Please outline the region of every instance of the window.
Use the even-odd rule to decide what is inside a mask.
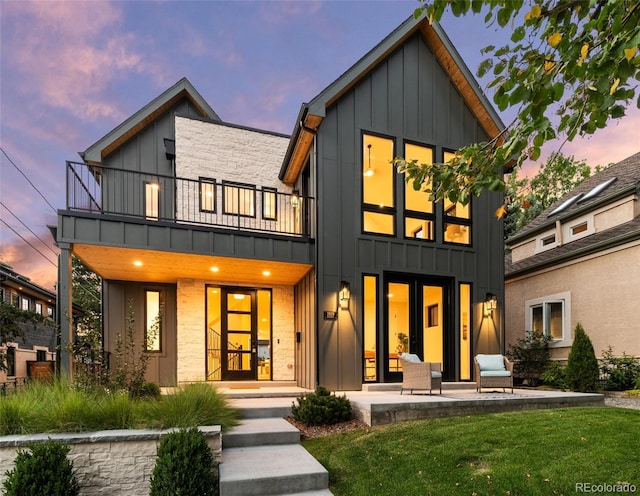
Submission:
[[[587,226],[588,228],[587,221],[572,227],[571,229],[572,235],[576,235],[584,232],[587,231]]]
[[[46,361],[47,359],[47,351],[45,350],[39,349],[37,350],[36,351],[36,360],[40,362],[42,361]]]
[[[534,332],[539,332],[551,338],[550,346],[554,347],[561,346],[571,346],[572,335],[570,319],[571,311],[571,303],[570,292],[565,292],[536,299],[525,302],[526,316],[525,329]]]
[[[363,134],[362,177],[362,214],[363,232],[390,235],[395,235],[394,168],[389,164],[394,155],[394,143],[393,139],[367,134]]]
[[[145,290],[145,350],[149,352],[161,352],[161,332],[162,328],[161,309],[161,296],[159,291],[151,290]]]
[[[53,307],[49,306],[47,306],[47,316],[52,319],[54,318],[54,311]]]
[[[157,220],[159,216],[159,184],[155,182],[145,182],[145,215],[148,220]]]
[[[541,239],[541,243],[543,247],[545,247],[555,243],[555,234],[548,236]]]
[[[4,302],[5,297],[4,288],[0,288],[0,302]]]
[[[30,299],[26,297],[21,297],[20,306],[21,310],[25,311],[29,311],[30,309]]]
[[[203,178],[199,178],[200,186],[200,211],[207,212],[211,212],[215,213],[216,209],[216,181],[213,179]]]
[[[460,380],[471,380],[471,290],[471,284],[465,283],[460,283],[459,287],[460,301]]]
[[[431,188],[429,184],[425,184],[421,185],[420,189],[416,190],[412,181],[405,182],[404,216],[405,218],[405,237],[429,240],[434,240],[434,228],[435,222],[434,203],[429,198],[429,194],[423,190]],[[433,156],[434,152],[433,148],[410,143],[405,143],[405,157],[407,161],[416,160],[420,164],[429,164],[433,163]]]
[[[41,303],[37,302],[35,304],[35,312],[40,315],[42,315],[43,311],[43,308]]]
[[[277,190],[274,188],[262,187],[262,215],[263,219],[270,220],[277,220]]]
[[[224,214],[232,214],[247,217],[255,217],[255,186],[246,184],[223,182],[223,196]]]
[[[461,203],[454,203],[445,198],[443,203],[444,211],[444,220],[443,224],[444,232],[444,242],[471,245],[471,204],[464,205]],[[448,151],[444,151],[444,156],[443,158],[445,163],[454,158],[455,153]]]
[[[363,280],[364,293],[363,296],[364,301],[363,308],[364,338],[364,381],[377,381],[377,346],[376,348],[377,337],[377,276],[364,275]]]
[[[18,294],[12,292],[11,295],[11,305],[15,307],[19,307],[20,302],[20,298]]]

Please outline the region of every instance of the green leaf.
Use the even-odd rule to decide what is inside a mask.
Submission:
[[[525,30],[524,26],[518,26],[514,31],[511,37],[512,42],[517,42],[522,40],[525,36]]]
[[[498,23],[501,27],[505,27],[508,23],[510,19],[511,15],[511,13],[508,9],[504,8],[502,8],[498,11],[497,15],[497,19]]]

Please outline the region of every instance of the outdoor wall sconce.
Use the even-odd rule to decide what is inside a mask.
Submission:
[[[339,300],[340,308],[345,309],[349,309],[350,293],[350,285],[347,281],[342,281],[341,284],[339,294]]]
[[[485,317],[492,317],[493,313],[497,308],[497,295],[487,292],[486,295],[484,304],[485,312]]]
[[[290,201],[292,207],[295,208],[299,207],[300,204],[299,191],[294,189],[291,196]]]

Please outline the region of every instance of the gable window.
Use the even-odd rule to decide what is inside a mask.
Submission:
[[[391,235],[395,235],[395,215],[394,178],[395,172],[390,163],[394,156],[394,139],[368,134],[363,134],[362,175],[362,226],[363,232],[368,233]]]
[[[263,187],[262,190],[262,215],[263,219],[268,220],[277,220],[277,191],[275,188]]]
[[[444,211],[443,225],[444,233],[444,242],[451,243],[469,245],[471,244],[471,203],[464,204],[457,202],[455,203],[445,198],[443,203]],[[443,154],[443,159],[445,163],[454,158],[455,153],[445,150]]]
[[[255,217],[255,199],[256,193],[255,186],[247,184],[229,182],[223,181],[223,198],[224,214],[232,214],[247,217]]]
[[[199,187],[200,203],[200,211],[205,212],[210,212],[215,213],[216,209],[216,183],[215,179],[203,178],[201,177],[199,180],[200,189]]]
[[[417,190],[415,189],[412,181],[405,181],[404,215],[405,233],[405,237],[429,240],[434,240],[435,232],[435,222],[434,203],[429,198],[429,194],[423,190],[431,188],[429,184],[424,184]],[[404,155],[407,161],[417,160],[418,164],[433,164],[434,151],[431,147],[419,145],[411,143],[405,143],[405,148]]]
[[[145,215],[148,220],[157,220],[159,216],[159,184],[155,182],[145,182]]]
[[[145,290],[145,297],[145,351],[152,352],[161,352],[161,322],[161,304],[160,291],[152,290]]]

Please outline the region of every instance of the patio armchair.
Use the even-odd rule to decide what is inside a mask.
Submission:
[[[511,393],[513,393],[513,364],[505,356],[498,354],[487,355],[479,354],[474,357],[474,365],[477,388],[477,392],[482,392],[482,388],[503,388],[503,392],[506,392],[506,388],[511,388]]]
[[[426,362],[422,362],[418,356],[414,354],[403,353],[399,355],[402,364],[403,380],[401,390],[402,395],[404,390],[409,390],[411,395],[416,390],[428,390],[430,396],[433,389],[438,388],[441,395],[442,391],[442,376],[440,363]]]

